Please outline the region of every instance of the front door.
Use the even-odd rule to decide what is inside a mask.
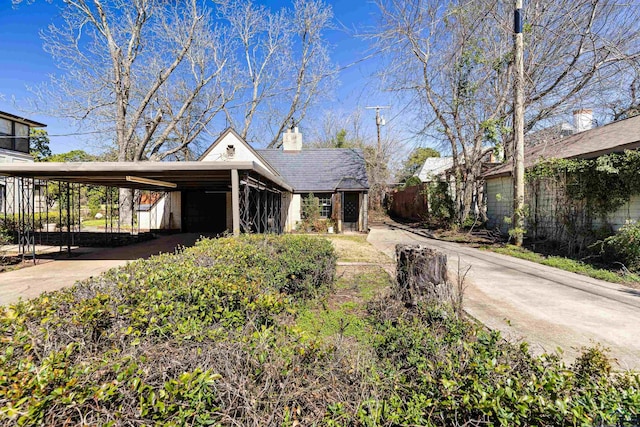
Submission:
[[[343,214],[343,227],[344,231],[358,231],[359,209],[359,193],[348,192],[350,193],[344,193]]]

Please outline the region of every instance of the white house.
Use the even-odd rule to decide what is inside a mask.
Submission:
[[[283,135],[282,149],[253,149],[237,132],[229,128],[202,154],[198,161],[204,164],[221,164],[237,162],[252,163],[285,182],[290,190],[274,189],[270,192],[246,192],[238,198],[241,206],[254,206],[250,209],[243,209],[242,221],[244,231],[293,231],[302,217],[302,199],[311,193],[319,200],[321,216],[335,220],[337,231],[366,231],[368,227],[367,212],[369,187],[363,153],[360,149],[303,148],[302,135],[297,128],[289,130]],[[139,213],[141,228],[158,229],[179,229],[183,231],[219,233],[232,230],[233,204],[231,189],[226,184],[221,186],[173,191],[151,203],[145,204]],[[239,177],[245,188],[264,189],[267,185],[257,177]]]
[[[0,111],[0,163],[31,163],[35,161],[30,154],[29,138],[30,128],[37,128],[46,127],[45,124],[40,123],[8,113]],[[13,178],[8,179],[4,177],[0,176],[0,213],[12,214],[18,211],[17,202],[19,198],[18,193],[21,189]]]

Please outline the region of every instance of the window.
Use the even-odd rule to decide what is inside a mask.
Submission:
[[[23,124],[0,118],[0,148],[18,151],[25,153],[29,153],[29,126]]]
[[[319,202],[320,212],[321,217],[326,218],[330,218],[332,213],[332,207],[331,203],[332,195],[330,194],[318,194],[316,196]]]
[[[318,211],[321,218],[330,218],[332,213],[332,194],[330,193],[301,193],[302,201],[302,214],[304,218],[305,212],[305,202],[311,196],[317,201],[318,205]]]
[[[13,135],[12,122],[8,120],[0,118],[0,148],[9,149],[13,149]]]
[[[23,124],[19,123],[15,123],[15,132],[16,136],[15,143],[15,149],[20,152],[29,153],[29,127]]]

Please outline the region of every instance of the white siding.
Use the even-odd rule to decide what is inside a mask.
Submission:
[[[282,209],[285,210],[286,208],[287,216],[285,226],[285,231],[289,232],[295,230],[297,223],[301,221],[301,205],[302,199],[300,194],[292,194],[288,193],[291,195],[287,199],[288,205],[283,201]]]
[[[499,228],[501,232],[506,233],[511,226],[505,222],[505,218],[511,218],[513,211],[513,185],[510,177],[499,177],[497,178],[489,178],[486,182],[487,208],[488,228]]]
[[[12,213],[17,212],[17,207],[19,206],[20,190],[17,179],[8,178],[3,176],[0,176],[0,199],[0,212],[4,213],[6,203],[8,213]],[[34,161],[31,155],[11,150],[0,149],[0,163],[33,163]],[[38,194],[36,194],[36,212],[44,212],[42,200]],[[6,197],[13,195],[12,200],[5,200]]]
[[[563,186],[554,180],[549,179],[540,181],[536,188],[528,184],[525,189],[526,203],[528,209],[527,228],[527,235],[533,238],[544,237],[552,240],[563,241],[582,227],[589,227],[595,230],[603,226],[616,231],[626,223],[640,221],[640,195],[633,195],[627,203],[608,215],[604,221],[600,218],[588,218],[585,207],[580,203],[572,203],[568,205],[564,203]],[[488,227],[497,228],[505,234],[511,226],[503,218],[512,216],[513,194],[512,180],[509,176],[500,178],[491,178],[486,181]]]
[[[0,149],[0,163],[32,163],[35,161],[31,155],[11,150]]]
[[[248,147],[244,141],[238,139],[233,133],[229,132],[224,138],[215,145],[202,161],[253,161],[265,168],[269,169],[261,159]],[[227,148],[231,145],[234,147],[235,151],[232,158],[227,153]]]
[[[614,212],[608,215],[606,220],[607,220],[608,225],[612,227],[614,231],[616,231],[628,222],[640,222],[640,195],[632,195],[628,203],[619,208]],[[601,225],[600,221],[595,221],[597,226]]]
[[[138,212],[138,219],[141,229],[168,230],[177,230],[181,229],[181,192],[166,193],[147,211],[142,211]]]

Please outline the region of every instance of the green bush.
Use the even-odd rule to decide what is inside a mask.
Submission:
[[[613,252],[613,256],[623,262],[629,271],[640,271],[640,224],[636,223],[630,223],[623,226],[612,236],[605,239],[605,245],[608,250]]]
[[[296,327],[298,308],[326,301],[322,292],[315,301],[310,298],[333,282],[336,258],[331,244],[326,240],[301,235],[269,236],[201,240],[195,247],[134,262],[68,288],[0,309],[0,423],[4,425],[133,425],[372,426],[528,425],[549,426],[600,425],[637,426],[640,412],[640,378],[634,373],[614,373],[605,351],[598,347],[586,349],[573,365],[565,365],[556,355],[531,356],[525,344],[513,346],[494,333],[457,317],[449,307],[420,305],[411,309],[388,297],[378,297],[368,304],[357,328],[365,337],[316,338]]]
[[[59,212],[55,211],[51,211],[47,214],[46,212],[39,213],[35,213],[32,220],[35,230],[39,230],[43,229],[47,223],[55,224],[59,228],[61,223]],[[9,214],[5,215],[0,215],[0,227],[11,233],[16,232],[19,227],[19,218],[17,214]],[[64,219],[66,225],[66,216]]]
[[[498,332],[491,332],[457,318],[449,308],[422,306],[411,312],[397,308],[390,310],[394,302],[382,301],[372,307],[372,324],[375,329],[374,349],[378,358],[377,376],[383,383],[381,397],[364,402],[353,418],[363,425],[410,425],[433,426],[465,425],[533,425],[542,426],[587,425],[638,425],[640,410],[640,377],[636,374],[611,374],[611,364],[601,348],[586,349],[573,365],[567,366],[555,355],[531,356],[526,345],[515,346],[504,341]]]
[[[429,210],[429,220],[433,222],[445,225],[450,225],[454,220],[454,215],[455,211],[454,207],[454,203],[449,193],[449,183],[440,181],[426,184],[425,190],[428,196]]]
[[[134,262],[63,290],[42,295],[35,299],[0,308],[0,420],[4,423],[27,425],[125,425],[133,424],[192,425],[228,423],[233,413],[246,422],[260,414],[278,413],[279,420],[297,402],[290,396],[308,385],[316,359],[330,356],[332,350],[276,321],[291,311],[294,303],[331,284],[335,268],[335,256],[330,242],[306,236],[248,236],[200,241],[196,246],[175,254],[166,254]],[[242,399],[231,399],[232,394],[242,393]],[[280,387],[282,383],[292,388],[290,393]],[[269,393],[271,403],[260,393]]]
[[[401,188],[405,189],[406,188],[413,186],[417,186],[422,184],[422,183],[421,179],[417,176],[413,175],[409,177],[408,177],[402,185]]]
[[[305,232],[327,233],[329,226],[333,224],[330,219],[322,218],[319,200],[313,193],[310,193],[302,199],[301,214],[302,220],[297,223],[296,228],[298,231]]]

